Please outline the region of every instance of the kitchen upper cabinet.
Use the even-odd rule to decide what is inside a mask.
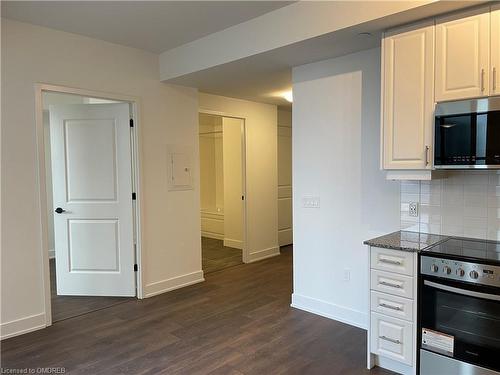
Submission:
[[[384,169],[415,170],[431,169],[432,139],[434,96],[434,23],[427,23],[419,26],[386,33],[383,40],[382,93],[382,133],[382,161]]]
[[[490,14],[489,9],[480,9],[469,13],[438,19],[436,23],[436,84],[435,97],[436,101],[456,100],[489,95],[490,37]]]
[[[492,7],[491,18],[491,82],[490,91],[491,95],[500,95],[500,5],[495,6],[497,7]]]

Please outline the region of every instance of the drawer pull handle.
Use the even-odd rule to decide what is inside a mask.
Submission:
[[[380,262],[385,263],[401,266],[402,264],[402,262],[389,259],[382,258],[381,257]]]
[[[394,306],[383,303],[380,303],[379,306],[382,307],[398,311],[402,311],[402,308],[398,307],[399,306]]]
[[[390,342],[393,343],[397,344],[401,344],[402,342],[400,340],[389,338],[385,336],[379,336],[379,338]]]
[[[402,288],[402,286],[398,284],[389,283],[384,281],[380,281],[379,284],[386,286],[397,288]]]

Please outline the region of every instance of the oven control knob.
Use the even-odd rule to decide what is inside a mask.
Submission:
[[[444,266],[443,270],[443,274],[444,273],[448,275],[450,274],[452,270],[451,269],[449,266]]]
[[[479,275],[477,271],[473,270],[469,272],[469,274],[471,278],[476,279],[480,276]]]
[[[432,264],[430,268],[432,272],[438,272],[439,268],[436,264]]]
[[[459,268],[458,270],[457,268],[456,274],[461,277],[463,277],[465,275],[465,271],[461,268]]]

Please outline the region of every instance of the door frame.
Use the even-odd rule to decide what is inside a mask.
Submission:
[[[243,263],[249,263],[250,261],[248,246],[247,235],[248,230],[247,209],[247,203],[248,199],[247,190],[248,192],[247,185],[246,171],[247,169],[247,161],[246,154],[247,156],[246,140],[247,136],[246,117],[244,116],[232,114],[226,112],[216,111],[202,108],[198,108],[198,114],[205,114],[237,119],[243,121],[242,126],[241,132],[242,168],[242,184],[243,190],[242,194],[244,195],[243,206],[243,221],[243,242],[242,257]],[[201,212],[200,214],[200,222],[201,220]]]
[[[45,327],[52,325],[51,293],[48,245],[48,229],[46,175],[45,158],[43,112],[43,92],[51,92],[119,101],[129,104],[131,111],[131,117],[134,121],[134,126],[130,128],[131,139],[132,189],[136,194],[137,198],[133,207],[132,217],[134,221],[135,257],[138,270],[135,275],[136,291],[136,297],[140,299],[144,298],[143,262],[142,235],[141,226],[142,218],[141,203],[143,198],[140,183],[142,179],[140,154],[141,156],[141,127],[139,123],[140,115],[140,98],[126,95],[96,91],[42,83],[36,83],[34,88],[35,92],[35,115],[37,158],[38,177],[37,184],[39,195],[38,199],[40,214],[41,252],[41,261],[44,296]]]

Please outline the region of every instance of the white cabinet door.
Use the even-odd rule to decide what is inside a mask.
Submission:
[[[413,324],[409,322],[375,313],[371,312],[371,323],[370,342],[371,352],[409,365],[413,365]]]
[[[131,154],[128,104],[77,104],[50,106],[50,125],[53,193],[56,265],[57,295],[135,296],[132,196]]]
[[[436,89],[435,93],[436,101],[454,100],[485,96],[489,95],[490,23],[490,17],[489,8],[465,14],[438,19],[436,23]]]
[[[495,6],[497,7],[492,7],[491,18],[491,70],[492,74],[490,91],[491,95],[500,95],[500,5]]]
[[[293,241],[292,226],[293,228],[292,215],[292,128],[288,126],[282,126],[278,125],[278,236],[279,246],[285,246],[291,244]]]
[[[431,168],[431,154],[434,96],[434,25],[427,25],[422,27],[409,29],[401,32],[387,34],[383,41],[383,120],[383,169],[407,169],[414,170]]]

